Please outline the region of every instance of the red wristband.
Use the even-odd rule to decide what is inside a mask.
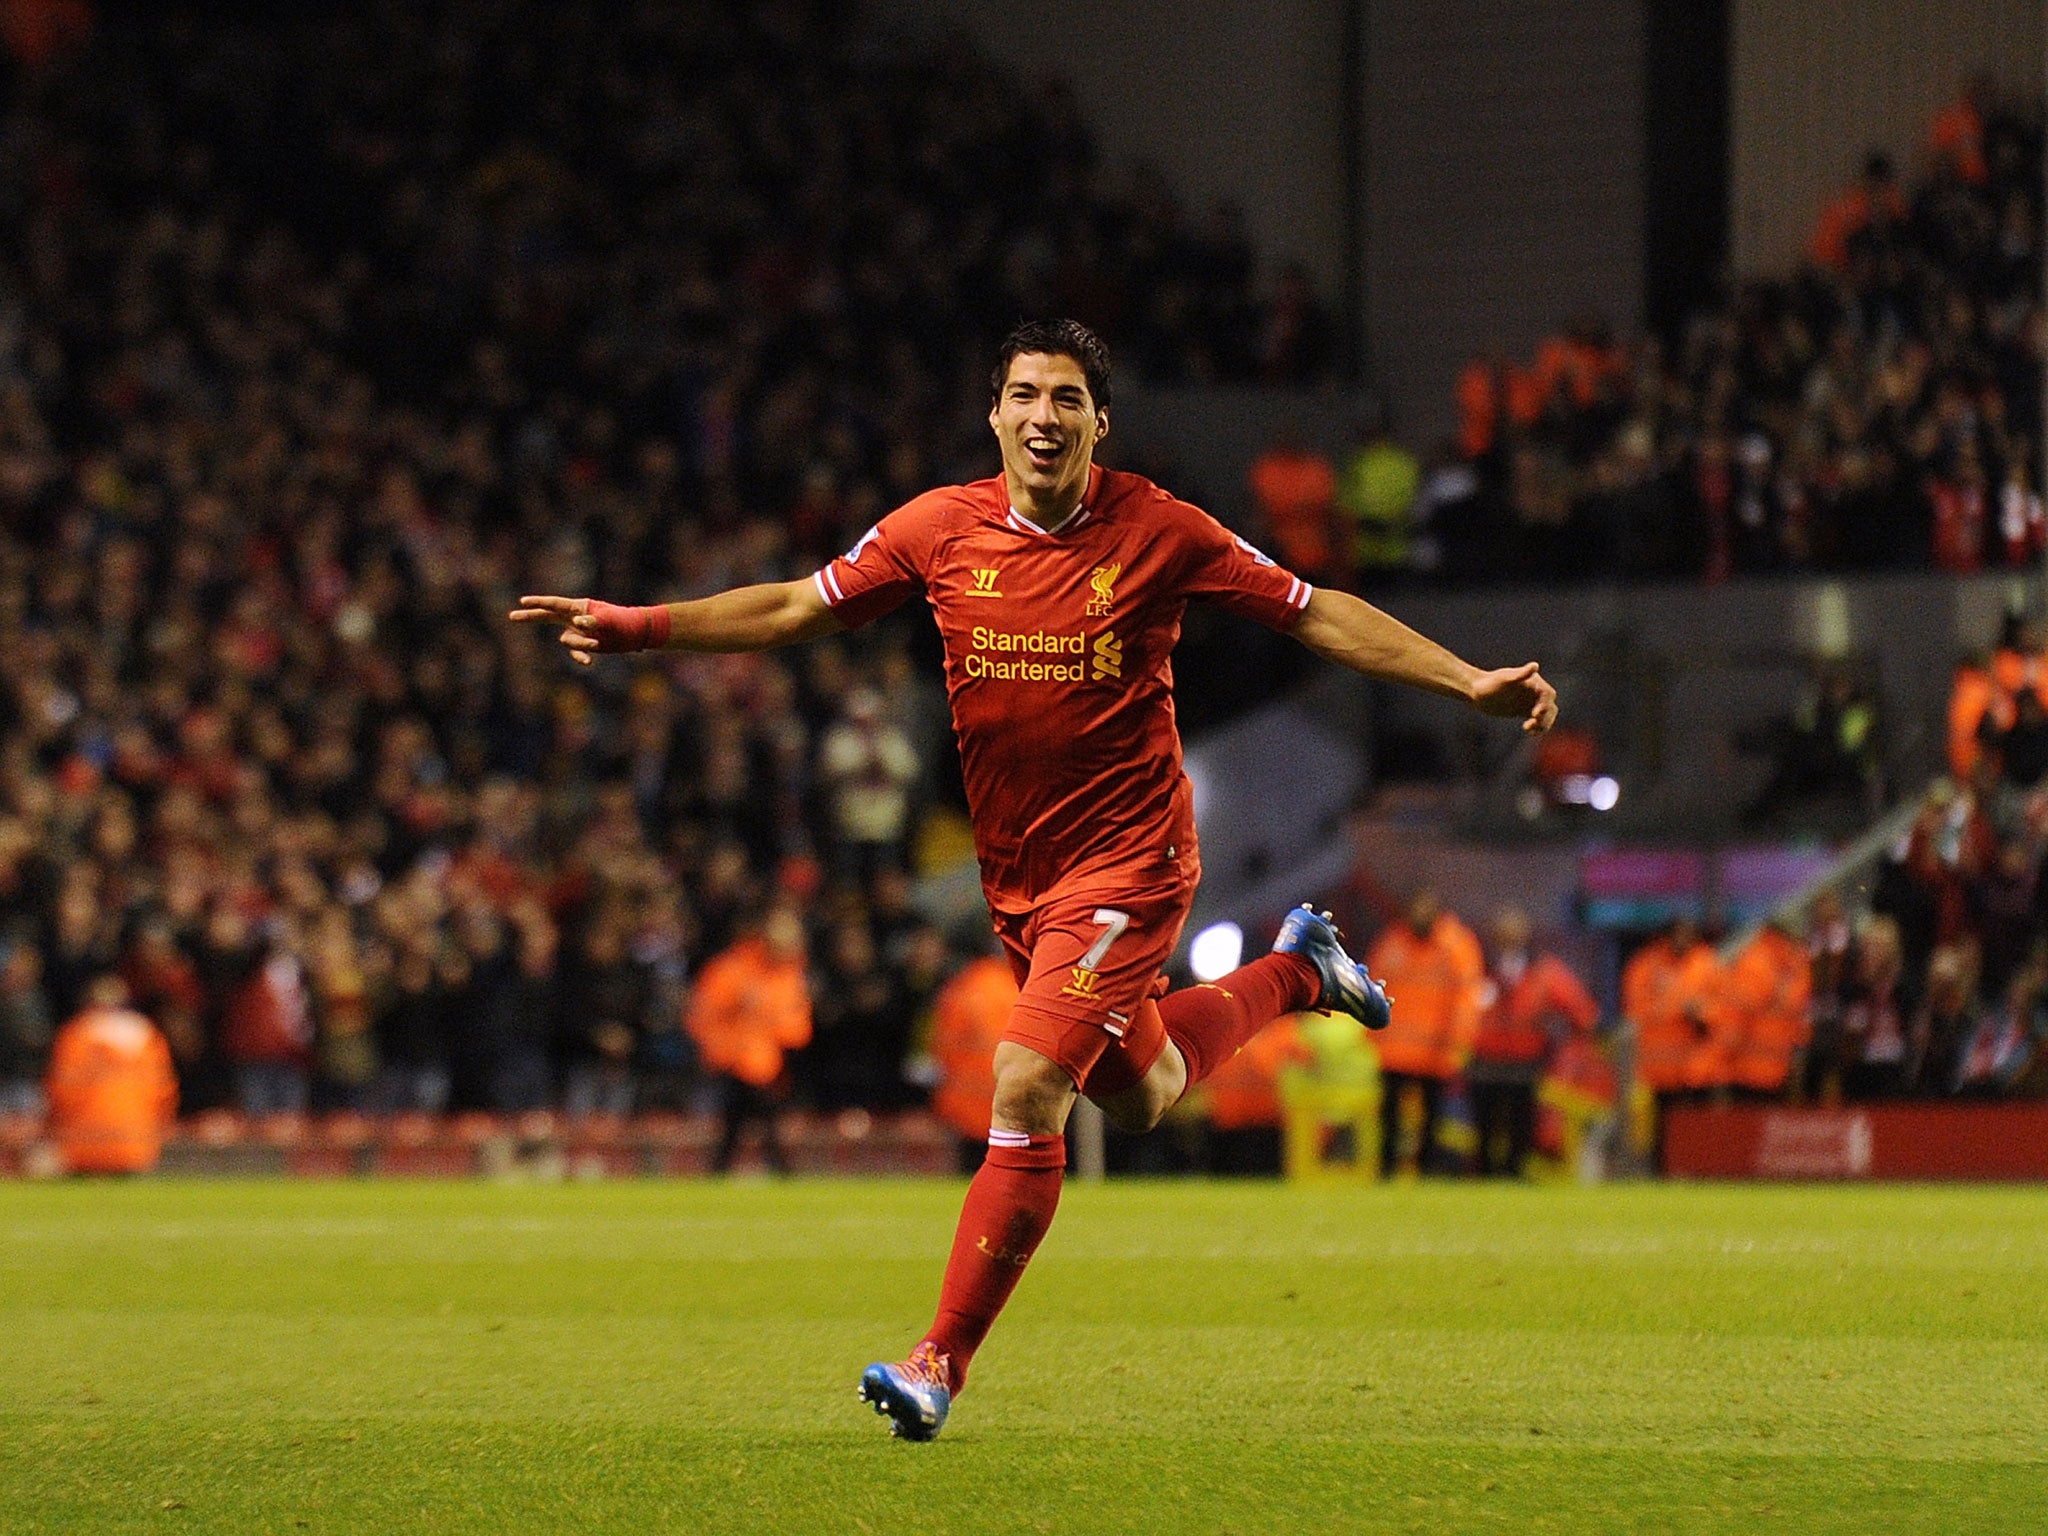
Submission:
[[[591,599],[589,612],[600,653],[614,653],[663,648],[670,636],[670,618],[667,605],[630,606],[616,605],[597,599]]]

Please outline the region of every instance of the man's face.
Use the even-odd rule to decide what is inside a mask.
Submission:
[[[1108,432],[1108,412],[1095,406],[1080,362],[1062,354],[1024,353],[1012,359],[1004,386],[989,416],[1000,445],[1008,481],[1037,504],[1077,501],[1085,489],[1095,447]]]

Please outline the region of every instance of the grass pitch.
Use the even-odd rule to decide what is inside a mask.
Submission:
[[[2048,1192],[1971,1189],[1287,1187],[1182,1183],[1075,1187],[939,1443],[897,1444],[853,1391],[870,1358],[900,1355],[927,1322],[960,1194],[957,1183],[812,1183],[781,1185],[134,1184],[0,1187],[0,1532],[858,1532],[1707,1531],[2048,1531]]]

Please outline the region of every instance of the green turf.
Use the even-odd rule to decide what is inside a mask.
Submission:
[[[1332,1188],[1183,1184],[1075,1187],[943,1439],[927,1447],[892,1442],[852,1390],[868,1359],[901,1353],[926,1323],[961,1186],[819,1182],[790,1185],[141,1184],[0,1187],[0,1531],[295,1532],[1003,1532],[2048,1530],[2048,1192],[1950,1189]]]

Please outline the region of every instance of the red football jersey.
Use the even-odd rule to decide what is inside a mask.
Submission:
[[[889,515],[813,578],[838,620],[850,628],[867,624],[921,590],[934,611],[945,647],[947,683],[985,891],[997,911],[1026,912],[1057,886],[1073,890],[1199,874],[1192,804],[1175,723],[1170,656],[1188,598],[1204,598],[1279,630],[1293,627],[1313,590],[1205,513],[1138,476],[1096,468],[1082,506],[1057,533],[1048,533],[1011,507],[1002,478],[929,491]]]

